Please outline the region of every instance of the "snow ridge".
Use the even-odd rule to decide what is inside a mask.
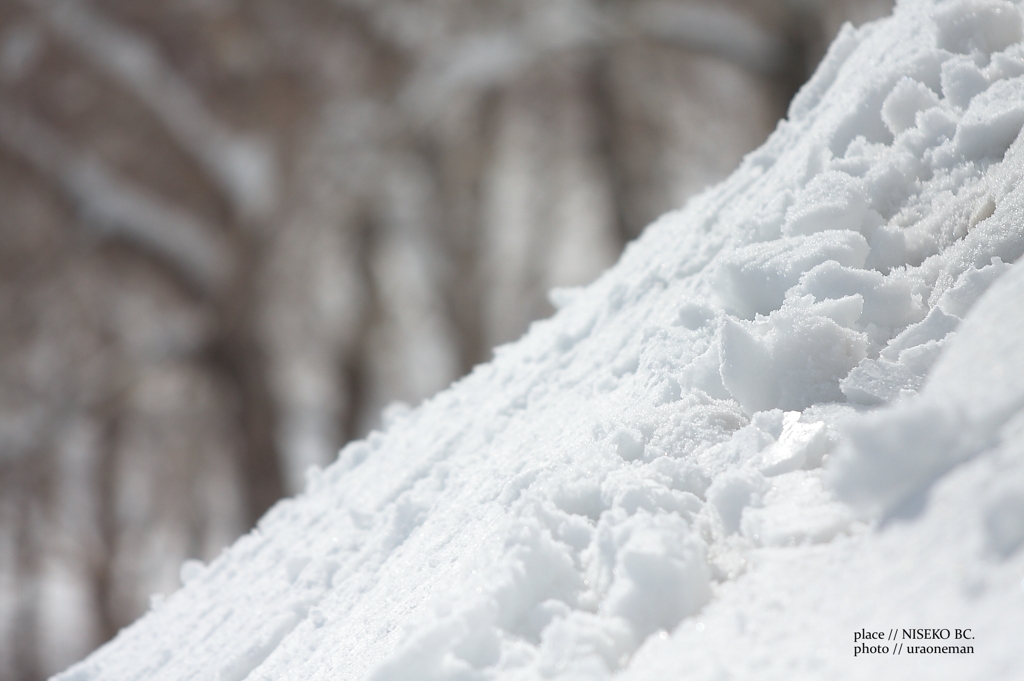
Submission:
[[[1015,262],[1024,252],[1024,141],[1024,20],[1019,4],[982,0],[902,2],[891,19],[842,32],[774,135],[725,182],[653,224],[613,268],[587,289],[554,291],[559,311],[463,380],[418,408],[392,407],[384,430],[345,448],[333,466],[309,472],[306,494],[276,505],[254,530],[208,567],[182,569],[187,585],[83,663],[56,678],[65,681],[109,679],[475,679],[720,677],[721,673],[770,678],[900,675],[877,661],[850,668],[850,634],[880,612],[892,617],[885,629],[954,611],[972,622],[923,622],[913,626],[972,626],[986,634],[990,653],[965,662],[978,677],[1009,678],[1024,665],[1008,630],[1020,631],[1021,613],[998,608],[1022,567],[1024,487],[1020,432],[1024,277]],[[967,575],[957,582],[934,566],[955,559]],[[932,668],[937,678],[956,678],[965,668]],[[920,566],[928,589],[916,586],[908,563]],[[859,600],[860,580],[870,580],[876,595]]]

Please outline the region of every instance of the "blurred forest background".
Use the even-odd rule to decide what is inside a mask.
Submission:
[[[211,559],[283,495],[301,490],[306,467],[332,461],[340,445],[376,426],[382,408],[395,399],[414,405],[489,357],[491,347],[520,336],[531,320],[548,314],[547,289],[592,280],[649,221],[725,175],[771,131],[843,22],[859,23],[891,11],[886,0],[0,0],[0,679],[37,681],[79,659],[149,608],[150,595],[174,591],[183,559]]]

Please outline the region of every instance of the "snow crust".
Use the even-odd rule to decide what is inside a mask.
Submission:
[[[344,448],[336,464],[308,472],[306,493],[280,504],[210,566],[188,561],[180,571],[185,586],[88,659],[57,677],[60,681],[194,679],[229,681],[268,679],[474,679],[857,678],[1011,679],[1024,677],[1024,591],[1024,266],[1015,263],[1024,251],[1024,14],[1011,2],[908,0],[889,19],[842,32],[775,132],[727,181],[659,220],[593,286],[551,293],[559,311],[457,384],[414,410],[397,404],[387,411],[385,430]],[[853,656],[853,633],[864,628],[971,627],[975,652],[969,655]]]

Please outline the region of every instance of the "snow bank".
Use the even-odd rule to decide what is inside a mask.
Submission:
[[[1019,638],[1024,618],[1024,266],[1011,264],[1024,253],[1024,24],[1021,7],[1008,1],[902,2],[891,19],[842,32],[778,129],[727,181],[652,225],[613,268],[588,288],[552,292],[559,311],[456,385],[413,411],[396,405],[386,413],[386,430],[345,448],[330,468],[310,471],[306,494],[276,505],[251,532],[210,565],[183,565],[184,587],[91,657],[58,677],[62,681],[110,679],[278,679],[795,678],[1020,678],[1024,670]],[[916,627],[972,629],[972,654],[853,655],[854,631]]]

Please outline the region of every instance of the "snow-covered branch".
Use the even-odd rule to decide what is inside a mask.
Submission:
[[[277,199],[277,172],[275,156],[268,141],[255,135],[244,136],[230,129],[206,107],[198,93],[161,57],[158,49],[152,42],[103,16],[84,2],[69,0],[58,2],[43,0],[24,0],[41,10],[49,25],[99,68],[114,78],[138,97],[160,120],[182,148],[195,157],[233,202],[240,212],[247,217],[264,217],[274,209]]]
[[[169,204],[145,189],[120,178],[99,159],[76,151],[58,133],[39,121],[0,102],[0,143],[26,160],[39,172],[53,179],[79,203],[81,214],[87,224],[103,235],[120,237],[148,250],[170,264],[185,277],[205,290],[219,290],[225,285],[232,271],[232,257],[227,244],[214,230],[180,208]]]
[[[774,76],[784,74],[794,63],[785,37],[758,23],[748,15],[727,7],[705,4],[683,4],[658,0],[650,1],[628,5],[629,9],[603,8],[585,0],[551,3],[544,11],[531,14],[520,25],[491,32],[473,32],[440,43],[441,49],[427,50],[419,69],[403,92],[403,102],[421,117],[429,121],[459,92],[476,91],[509,82],[531,66],[548,58],[554,53],[588,45],[610,45],[639,35],[667,42],[685,51],[711,54],[753,73]]]
[[[748,15],[739,13],[725,6],[705,4],[683,4],[661,0],[652,0],[634,5],[628,15],[638,31],[667,41],[689,50],[713,54],[753,72],[775,75],[785,72],[791,59],[786,42],[782,36],[770,32],[758,24]]]

